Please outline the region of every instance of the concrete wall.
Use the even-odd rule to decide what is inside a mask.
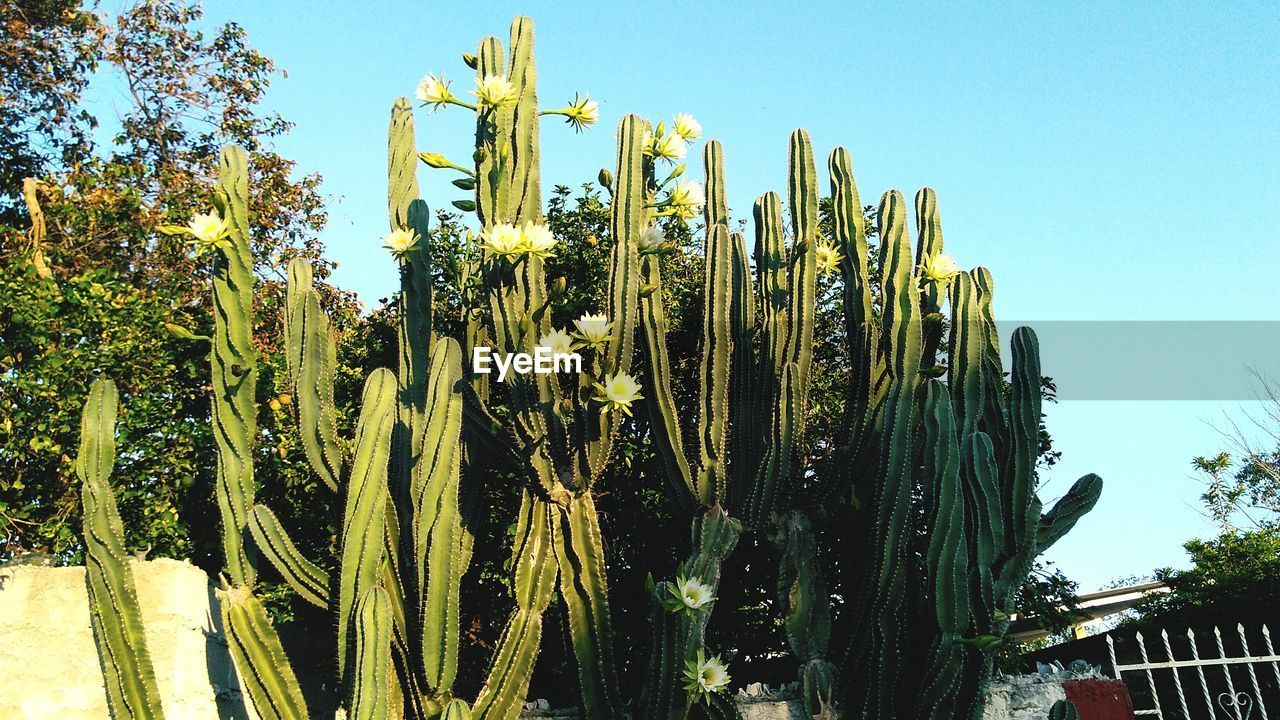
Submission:
[[[58,718],[62,720],[102,720],[109,717],[102,671],[92,635],[83,567],[12,566],[0,568],[0,718],[15,720]],[[155,667],[161,699],[168,720],[196,720],[249,718],[221,630],[217,603],[207,574],[187,563],[167,559],[133,563],[148,645]]]

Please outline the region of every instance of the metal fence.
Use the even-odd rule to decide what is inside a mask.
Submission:
[[[1160,637],[1164,659],[1151,660],[1143,634],[1134,634],[1138,662],[1117,662],[1116,644],[1110,635],[1105,638],[1115,677],[1125,680],[1134,699],[1136,715],[1185,720],[1280,720],[1280,658],[1274,649],[1269,628],[1265,625],[1247,632],[1243,624],[1237,624],[1235,637],[1225,637],[1218,627],[1213,628],[1211,637],[1204,631],[1199,635],[1189,628],[1182,637],[1161,630]],[[1250,636],[1266,653],[1255,656],[1250,648]]]

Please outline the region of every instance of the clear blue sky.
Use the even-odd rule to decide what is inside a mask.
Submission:
[[[553,121],[543,124],[544,180],[577,185],[613,161],[613,126],[629,111],[657,118],[689,111],[724,145],[731,205],[736,216],[749,215],[751,200],[766,189],[784,190],[787,134],[806,126],[821,158],[836,144],[849,147],[865,202],[873,202],[884,189],[933,186],[939,193],[948,250],[962,265],[985,264],[997,277],[997,313],[1004,320],[1278,320],[1280,172],[1280,5],[1236,2],[1230,8],[1194,3],[1001,4],[687,3],[321,3],[221,0],[205,3],[210,23],[233,19],[245,25],[254,44],[289,71],[268,94],[268,104],[298,124],[281,151],[325,177],[333,217],[324,238],[341,267],[336,280],[372,303],[392,292],[395,271],[377,245],[385,229],[385,129],[390,103],[430,70],[469,84],[459,56],[487,34],[505,37],[511,16],[525,12],[536,19],[541,100],[549,108],[584,90],[601,101],[601,124],[581,137]],[[1182,562],[1181,541],[1212,530],[1194,509],[1200,488],[1189,471],[1190,457],[1216,451],[1224,444],[1210,423],[1240,402],[1066,401],[1050,410],[1051,429],[1064,456],[1044,494],[1054,497],[1081,473],[1098,472],[1108,482],[1100,506],[1049,555],[1088,591],[1114,578]],[[466,161],[470,139],[465,112],[418,113],[419,146]],[[460,194],[423,169],[424,195],[434,208]],[[1045,352],[1045,372],[1072,360]]]

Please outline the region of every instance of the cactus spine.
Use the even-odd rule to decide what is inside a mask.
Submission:
[[[141,720],[163,718],[154,670],[148,650],[132,571],[124,545],[123,528],[109,481],[115,458],[115,427],[118,399],[116,385],[111,380],[99,379],[92,384],[82,415],[81,437],[75,470],[82,484],[82,493],[87,580],[91,625],[105,677],[108,703],[113,717]]]

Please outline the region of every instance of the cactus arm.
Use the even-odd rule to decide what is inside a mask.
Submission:
[[[704,284],[703,338],[700,371],[700,394],[699,435],[701,446],[701,464],[697,480],[697,493],[702,504],[707,506],[725,497],[727,486],[725,447],[725,432],[727,424],[729,385],[729,367],[732,343],[730,310],[733,276],[731,241],[726,227],[722,223],[708,230],[706,244],[706,266]]]
[[[505,215],[513,222],[539,220],[541,216],[539,139],[539,116],[536,92],[536,68],[534,60],[534,28],[531,18],[520,16],[513,20],[510,30],[508,79],[519,94],[519,99],[512,111],[511,126],[511,171],[508,175],[509,188],[507,195],[510,206]]]
[[[432,299],[431,274],[427,242],[429,230],[429,211],[425,203],[418,199],[417,164],[412,103],[402,96],[393,103],[388,133],[388,210],[390,229],[416,233],[419,238],[417,246],[398,259],[400,282],[398,324],[398,367],[399,399],[393,444],[394,494],[400,504],[407,508],[417,469],[424,412],[427,365],[431,342],[431,311]],[[406,515],[405,522],[412,522]]]
[[[283,336],[286,358],[291,385],[296,385],[301,364],[303,360],[303,326],[301,322],[301,300],[314,286],[314,274],[311,265],[303,258],[293,258],[287,267],[286,296],[284,311],[285,326]]]
[[[321,308],[319,296],[312,284],[312,269],[302,257],[290,262],[289,272],[285,334],[293,387],[298,409],[299,430],[305,454],[312,468],[330,490],[337,492],[342,463],[342,451],[338,436],[333,384],[333,374],[336,363],[336,346],[327,317]]]
[[[753,206],[756,264],[761,295],[762,333],[762,366],[775,378],[780,378],[786,363],[787,293],[786,281],[787,264],[782,225],[782,211],[780,198],[774,192],[767,192],[758,198]],[[767,392],[770,386],[762,377],[760,406],[767,407],[773,397]]]
[[[811,142],[807,131],[799,129],[792,133],[789,142],[789,167],[788,200],[791,213],[793,241],[790,263],[789,292],[789,334],[787,340],[787,361],[796,364],[795,383],[801,405],[807,400],[814,331],[816,299],[816,246],[818,239],[818,186]],[[797,429],[803,428],[803,414],[798,419]]]
[[[778,579],[778,595],[789,645],[793,654],[801,664],[802,701],[809,716],[817,716],[823,704],[831,704],[833,683],[836,667],[826,659],[831,633],[831,602],[819,563],[817,542],[807,517],[800,510],[790,510],[779,520],[779,543],[782,549]]]
[[[387,499],[387,475],[392,431],[395,420],[397,385],[394,374],[383,368],[371,373],[365,385],[354,445],[355,449],[348,485],[342,532],[341,571],[339,579],[338,640],[339,678],[344,677],[349,659],[348,651],[354,623],[357,600],[371,587],[379,583],[386,546],[385,531]]]
[[[651,220],[651,211],[646,207],[648,196],[647,172],[643,149],[650,123],[635,115],[627,115],[620,120],[616,138],[616,166],[610,211],[610,229],[613,240],[609,280],[609,319],[613,323],[611,340],[607,345],[604,366],[609,373],[630,372],[634,353],[635,331],[640,309],[640,275],[642,271],[639,253],[639,238]],[[589,429],[585,439],[586,465],[590,478],[598,478],[608,462],[622,418],[619,413],[589,412],[585,426]]]
[[[850,435],[849,452],[854,454],[863,437],[864,428],[871,418],[873,402],[872,395],[876,370],[873,346],[875,332],[872,305],[869,252],[861,203],[851,165],[850,153],[844,148],[835,148],[828,159],[833,209],[832,221],[833,240],[842,253],[841,266],[846,341],[851,357],[851,374],[845,412]]]
[[[543,615],[555,589],[557,567],[552,553],[554,522],[550,514],[555,508],[536,499],[528,490],[524,490],[513,550],[514,588],[517,604],[500,638],[485,681],[471,710],[481,720],[515,720],[523,705],[539,647]]]
[[[297,679],[286,657],[277,634],[260,602],[247,587],[236,587],[220,592],[222,625],[236,670],[257,715],[264,720],[306,720],[309,716]]]
[[[248,235],[248,162],[246,152],[238,146],[228,146],[221,152],[219,177],[215,202],[229,228],[228,247],[218,249],[214,261],[213,277],[215,330],[210,357],[212,369],[214,435],[218,454],[216,494],[223,526],[222,536],[227,575],[237,584],[252,584],[256,574],[252,555],[246,546],[248,515],[252,507],[255,488],[252,463],[253,439],[256,435],[256,410],[257,352],[252,343],[253,322],[253,258]]]
[[[915,207],[917,223],[916,267],[920,266],[928,258],[934,258],[942,253],[944,244],[936,193],[930,188],[923,188],[915,195]],[[938,351],[942,341],[943,331],[941,312],[944,288],[940,283],[928,282],[921,288],[920,298],[923,320],[923,363],[927,367],[936,365]]]
[[[1096,475],[1090,474],[1079,479],[1053,507],[1041,517],[1037,537],[1037,552],[1044,552],[1068,532],[1082,516],[1090,511],[1099,499],[1103,484],[1102,479]]]
[[[459,489],[461,450],[459,443],[463,414],[461,348],[452,338],[438,340],[431,356],[426,406],[427,414],[421,446],[423,467],[413,493],[415,524],[415,558],[423,663],[429,686],[438,691],[449,689],[456,674],[460,624],[459,593],[462,571],[462,527],[459,509]]]
[[[1021,327],[1014,331],[1011,342],[1013,362],[1009,402],[1010,442],[1008,465],[1003,474],[1005,505],[1006,545],[1009,556],[1017,554],[1021,549],[1034,546],[1039,524],[1039,509],[1034,507],[1036,477],[1035,464],[1039,454],[1039,424],[1041,416],[1041,374],[1037,338],[1031,328]]]
[[[502,212],[505,205],[502,199],[505,188],[502,178],[504,162],[502,154],[510,155],[507,146],[511,120],[509,111],[477,113],[476,150],[476,214],[483,228],[487,228],[496,223],[503,222]],[[476,76],[482,79],[487,76],[504,74],[504,51],[500,40],[495,37],[488,37],[480,42],[476,56]]]
[[[923,418],[924,430],[923,454],[925,509],[929,537],[924,568],[926,575],[925,581],[932,612],[924,621],[931,625],[932,642],[923,658],[925,673],[916,706],[917,717],[930,719],[948,717],[942,709],[960,685],[965,647],[958,642],[969,624],[969,571],[964,509],[964,491],[960,476],[960,452],[949,396],[939,380],[929,380],[925,386]]]
[[[696,500],[698,492],[684,449],[681,430],[671,382],[671,367],[667,349],[666,332],[667,321],[661,295],[661,278],[658,260],[654,255],[647,255],[643,260],[647,286],[654,288],[642,301],[641,317],[651,367],[645,378],[645,400],[650,413],[654,441],[663,460],[668,479],[690,499]]]
[[[250,514],[249,528],[256,547],[272,564],[293,589],[305,600],[321,608],[329,608],[329,576],[327,572],[305,558],[292,542],[272,511],[259,503]]]
[[[463,701],[459,699],[452,699],[445,707],[440,717],[440,720],[472,720],[472,715],[470,707]]]
[[[754,405],[754,381],[756,370],[756,355],[754,347],[755,323],[755,293],[749,257],[743,233],[735,232],[731,236],[733,282],[730,309],[732,344],[732,355],[730,369],[730,393],[728,457],[730,484],[725,505],[736,513],[750,493],[750,484],[760,451],[758,440],[761,432]]]
[[[714,610],[714,602],[709,603],[693,614],[674,614],[655,600],[653,604],[655,638],[641,690],[636,717],[645,720],[679,720],[686,717],[688,709],[682,674],[684,663],[704,646],[706,625]],[[719,504],[709,507],[691,523],[692,550],[684,566],[687,578],[696,578],[716,591],[719,585],[722,565],[736,546],[742,531],[742,524],[728,515]],[[670,583],[664,582],[657,585],[655,592],[659,594],[670,592]]]
[[[394,623],[392,619],[391,601],[383,587],[374,586],[365,593],[358,606],[355,628],[356,648],[356,658],[351,707],[352,720],[386,720],[389,716],[391,680],[389,676],[391,668],[391,648]]]
[[[1004,547],[1006,535],[1003,506],[996,461],[991,440],[984,432],[971,435],[964,441],[962,467],[966,489],[966,518],[973,518],[970,533],[974,547],[971,557],[971,575],[977,587],[971,591],[971,612],[976,630],[980,633],[989,633],[992,627],[994,612],[999,609],[994,592],[993,568]]]
[[[612,647],[612,635],[602,539],[594,501],[590,493],[584,493],[571,501],[567,509],[552,508],[558,514],[558,531],[555,536],[555,551],[560,571],[560,590],[565,602],[570,637],[577,664],[584,717],[600,720],[615,718],[619,713],[618,689]]]
[[[905,203],[901,194],[895,190],[883,194],[878,213],[878,221],[881,231],[881,249],[882,289],[885,299],[882,318],[883,334],[881,342],[890,376],[896,379],[913,378],[920,369],[921,353],[921,335],[918,295],[906,225]]]
[[[984,399],[989,392],[998,392],[999,388],[987,388],[988,374],[984,368],[986,332],[980,312],[978,292],[972,273],[961,273],[953,279],[950,290],[951,318],[948,348],[948,385],[951,395],[951,405],[955,414],[961,437],[966,437],[979,430],[984,410]]]
[[[123,529],[109,481],[115,459],[115,432],[118,398],[115,383],[106,379],[97,379],[92,385],[82,415],[80,443],[75,465],[82,487],[83,517],[86,554],[86,580],[92,629],[103,671],[109,707],[113,717],[141,720],[164,718],[154,671],[147,644],[129,557],[125,550]]]
[[[781,486],[791,468],[792,454],[799,417],[803,410],[800,404],[798,387],[796,382],[797,368],[793,362],[785,367],[778,390],[772,402],[770,429],[766,449],[758,468],[754,493],[751,498],[749,518],[755,522],[762,522],[779,504],[780,493],[787,489]]]

